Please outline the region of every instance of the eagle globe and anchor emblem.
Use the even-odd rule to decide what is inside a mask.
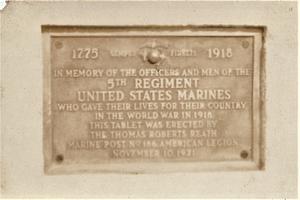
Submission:
[[[155,40],[149,43],[140,48],[141,52],[140,54],[144,62],[148,62],[153,65],[158,66],[164,63],[166,59],[165,51],[168,47],[168,45],[166,45],[158,43]]]

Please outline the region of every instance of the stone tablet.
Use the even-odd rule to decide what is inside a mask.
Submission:
[[[49,174],[83,172],[125,172],[132,173],[213,170],[233,170],[262,169],[264,164],[263,149],[264,72],[262,63],[263,49],[263,29],[259,27],[196,27],[190,26],[172,27],[77,27],[43,26],[44,60],[44,144],[45,172]]]

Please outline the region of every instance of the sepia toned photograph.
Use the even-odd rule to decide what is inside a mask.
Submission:
[[[1,198],[198,198],[298,198],[298,133],[297,129],[298,89],[298,32],[297,1],[49,1],[6,1],[1,11],[1,161]]]

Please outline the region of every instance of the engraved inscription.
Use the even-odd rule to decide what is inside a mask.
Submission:
[[[250,161],[254,159],[254,119],[253,111],[255,104],[253,97],[255,70],[255,39],[251,35],[230,37],[218,36],[161,36],[157,35],[150,37],[140,35],[135,37],[127,36],[105,36],[97,35],[92,37],[83,35],[79,37],[71,35],[57,36],[50,37],[50,59],[51,101],[50,108],[51,112],[52,134],[51,160],[58,165],[85,163],[123,162],[130,163],[139,161],[162,162],[171,162]]]

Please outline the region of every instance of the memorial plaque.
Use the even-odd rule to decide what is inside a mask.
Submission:
[[[259,27],[195,27],[191,26],[173,27],[79,27],[42,26],[44,49],[44,143],[45,170],[47,174],[82,172],[127,172],[131,173],[214,170],[231,170],[262,169],[264,161],[263,154],[263,72],[262,58],[263,36],[263,29]]]

